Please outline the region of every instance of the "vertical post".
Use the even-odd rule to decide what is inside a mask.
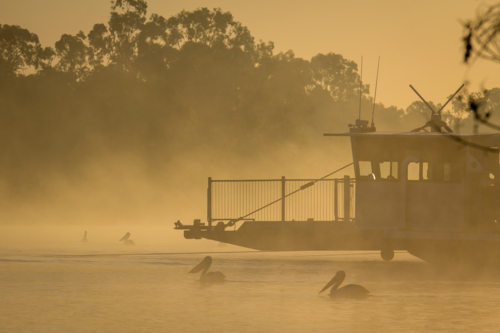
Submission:
[[[208,231],[212,231],[212,181],[211,177],[208,177],[207,199],[207,213]]]
[[[335,221],[338,221],[338,180],[336,179],[334,179],[334,194],[333,198],[334,204],[334,217]]]
[[[344,221],[349,223],[350,219],[350,178],[347,174],[344,177]]]
[[[281,214],[282,220],[282,230],[284,229],[285,215],[285,207],[286,209],[285,203],[286,187],[286,183],[285,176],[282,176],[282,182],[281,180],[282,186],[282,210]]]

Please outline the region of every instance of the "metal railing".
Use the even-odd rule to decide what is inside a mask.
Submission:
[[[354,217],[354,210],[355,180],[346,175],[344,178],[315,180],[309,179],[287,179],[283,177],[279,179],[255,180],[214,180],[208,177],[207,202],[207,219],[211,229],[212,222],[233,220],[272,221],[306,221],[312,219],[318,221],[352,221]],[[248,214],[276,200],[280,201],[250,215],[246,216]],[[304,189],[287,197],[288,194],[300,189]],[[304,186],[314,181],[314,185]],[[245,216],[244,220],[239,218]]]

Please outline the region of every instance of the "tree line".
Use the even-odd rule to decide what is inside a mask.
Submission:
[[[248,28],[220,9],[201,8],[190,12],[183,11],[169,18],[154,14],[148,16],[146,0],[116,0],[111,3],[110,19],[106,24],[98,23],[87,33],[81,31],[75,35],[63,34],[53,47],[42,47],[35,33],[14,25],[0,25],[0,176],[2,188],[12,196],[23,196],[35,189],[45,190],[48,185],[43,181],[52,175],[76,176],[87,161],[115,154],[131,154],[141,159],[152,174],[167,167],[172,160],[189,152],[211,152],[220,157],[250,159],[258,155],[272,154],[289,144],[306,149],[309,145],[317,143],[322,133],[344,131],[356,118],[362,90],[362,109],[371,111],[373,102],[368,85],[360,83],[357,64],[336,53],[318,54],[309,60],[296,57],[292,51],[275,53],[273,42],[255,41]],[[375,123],[379,130],[406,131],[422,126],[430,117],[429,109],[420,101],[416,101],[404,109],[377,103]],[[455,123],[472,124],[473,118],[465,101],[454,100],[452,110],[443,116],[453,129]],[[500,88],[475,94],[492,105],[500,104]]]

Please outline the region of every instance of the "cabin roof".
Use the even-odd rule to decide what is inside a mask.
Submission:
[[[404,142],[409,141],[424,140],[428,143],[429,138],[432,141],[437,140],[442,141],[438,138],[445,138],[460,143],[470,143],[472,148],[500,147],[500,133],[481,133],[477,134],[467,133],[430,132],[429,132],[348,132],[344,133],[327,133],[323,136],[351,137],[364,138],[371,138],[378,142],[379,140],[387,142],[387,140],[394,141],[400,140]]]
[[[436,137],[440,136],[449,137],[474,138],[487,138],[496,137],[500,139],[500,133],[480,133],[476,134],[468,133],[459,133],[437,132],[345,132],[343,133],[326,133],[322,135],[327,136],[363,136],[370,137],[368,136],[379,137]]]

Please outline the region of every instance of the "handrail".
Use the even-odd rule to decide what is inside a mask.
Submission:
[[[336,179],[287,179],[283,177],[279,179],[224,180],[215,180],[209,177],[209,185],[207,191],[207,213],[209,229],[212,230],[212,221],[229,221],[225,226],[231,226],[241,220],[247,220],[249,216],[255,221],[279,221],[284,222],[294,220],[303,220],[312,219],[326,221],[339,221],[344,220],[344,214],[350,222],[354,219],[353,203],[350,199],[356,189],[350,185],[355,183],[354,179],[347,177]],[[349,186],[344,190],[344,182],[349,181]],[[281,206],[273,206],[278,202],[282,202]],[[318,185],[313,188],[309,189],[312,185]],[[292,199],[290,196],[297,193]]]

